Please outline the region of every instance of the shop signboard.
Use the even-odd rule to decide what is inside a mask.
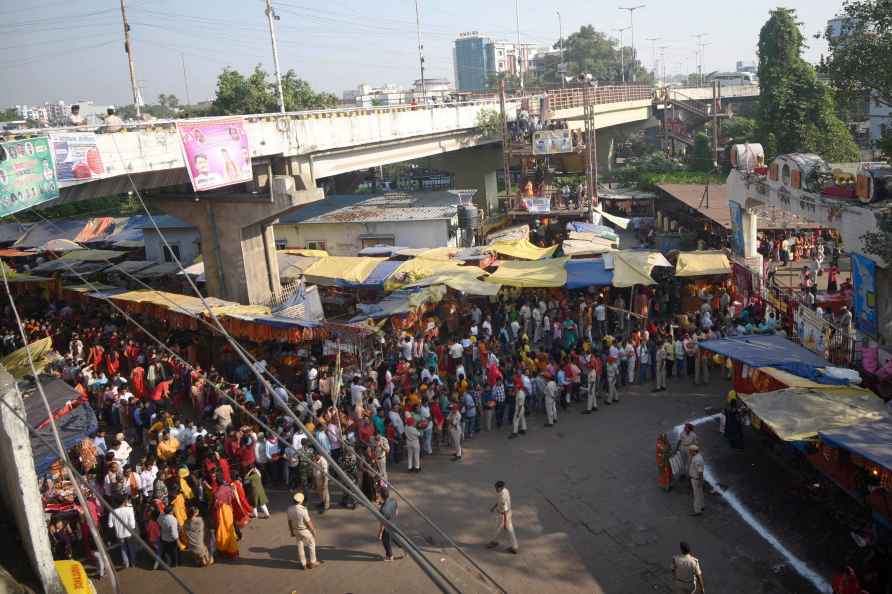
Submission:
[[[564,130],[547,130],[534,132],[532,136],[532,152],[536,155],[546,155],[573,152],[572,136],[570,130]]]
[[[531,213],[540,214],[546,214],[550,213],[550,197],[532,197],[522,199],[523,208]]]
[[[43,137],[0,143],[0,217],[4,217],[60,197],[53,162],[53,158],[48,139]]]
[[[874,336],[878,335],[878,324],[876,282],[876,265],[874,261],[862,254],[852,254],[852,263],[853,295],[855,322],[857,329],[869,335]]]
[[[53,151],[56,174],[58,182],[83,181],[99,177],[105,172],[102,158],[98,148],[96,134],[92,132],[65,132],[50,134],[50,142]]]
[[[185,121],[177,122],[177,128],[181,141],[185,162],[195,191],[204,191],[250,181],[253,179],[249,140],[241,116],[222,120],[204,121]]]

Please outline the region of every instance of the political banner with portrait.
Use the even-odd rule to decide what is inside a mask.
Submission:
[[[204,121],[187,121],[177,122],[177,129],[180,137],[187,169],[195,191],[204,191],[250,181],[253,179],[249,141],[242,118],[235,117],[222,120]]]
[[[876,263],[866,256],[859,254],[852,254],[851,259],[852,264],[853,296],[855,320],[855,325],[857,329],[869,335],[874,336],[878,335],[878,322],[876,284]]]
[[[799,339],[801,345],[810,350],[822,356],[827,356],[832,329],[830,323],[820,316],[814,311],[804,305],[800,305],[795,313],[794,318]]]
[[[571,152],[573,151],[572,136],[570,130],[547,130],[534,132],[532,136],[532,152],[536,155],[546,155]]]
[[[731,229],[731,243],[732,251],[737,255],[742,257],[745,256],[745,248],[743,224],[743,207],[738,203],[730,200],[729,204]]]
[[[48,139],[41,137],[9,142],[0,143],[0,218],[58,198],[59,192],[53,162],[53,158]]]
[[[96,134],[92,132],[64,132],[50,134],[50,142],[53,152],[57,179],[59,182],[82,181],[96,178],[102,175],[105,171],[102,158],[98,148]]]

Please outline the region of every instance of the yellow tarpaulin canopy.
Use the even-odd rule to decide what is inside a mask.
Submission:
[[[557,249],[558,245],[545,248],[541,248],[534,245],[527,238],[518,238],[520,239],[500,240],[493,242],[490,246],[496,253],[513,257],[525,260],[538,260],[551,257]]]
[[[29,349],[37,371],[39,374],[50,362],[46,356],[52,349],[52,338],[46,337],[14,351],[5,357],[0,362],[0,366],[4,367],[15,379],[20,379],[32,373],[28,357]]]
[[[563,254],[568,256],[588,254],[600,254],[614,251],[611,242],[604,240],[599,241],[595,240],[591,241],[587,240],[572,239],[562,241],[562,250]]]
[[[463,269],[462,263],[457,261],[441,260],[417,257],[405,261],[395,270],[385,282],[385,290],[391,291],[408,284],[414,283],[432,275],[446,273]]]
[[[141,303],[149,303],[164,307],[170,310],[189,315],[193,317],[207,311],[200,298],[193,296],[147,289],[142,289],[108,296],[111,300]],[[230,308],[239,304],[211,297],[205,297],[205,303],[216,312],[222,308]]]
[[[496,295],[502,286],[478,280],[478,277],[488,275],[488,273],[479,268],[469,266],[455,270],[432,275],[408,286],[409,287],[421,287],[441,284],[453,289],[469,295],[492,296]]]
[[[59,258],[63,260],[89,262],[100,262],[114,259],[125,255],[124,252],[109,250],[87,249],[68,251]]]
[[[622,229],[627,229],[631,221],[631,220],[627,218],[621,217],[604,212],[601,209],[599,205],[595,210],[597,212],[606,220],[616,225]]]
[[[672,266],[660,252],[646,251],[620,251],[611,254],[614,263],[613,274],[613,287],[630,287],[638,284],[647,286],[656,284],[650,274],[654,266]]]
[[[308,257],[327,257],[329,256],[328,252],[324,250],[309,249],[305,249],[285,248],[287,249],[278,250],[279,253],[283,253],[292,255]]]
[[[731,274],[731,265],[726,255],[721,252],[681,252],[678,256],[675,273],[677,277],[687,277]]]
[[[517,287],[543,288],[554,287],[561,287],[565,285],[567,280],[567,273],[565,269],[565,264],[569,258],[565,257],[536,261],[506,261],[501,264],[495,273],[486,278],[485,282]]]
[[[320,259],[305,270],[304,275],[319,280],[341,281],[350,284],[361,284],[369,275],[385,258],[369,257],[349,257],[327,256]]]
[[[445,261],[450,260],[451,256],[458,250],[456,248],[448,247],[438,247],[429,249],[418,254],[416,258]]]
[[[870,391],[857,387],[839,388],[828,390],[822,389],[793,388],[739,396],[755,415],[767,425],[782,439],[789,441],[801,440],[815,437],[819,431],[826,431],[865,422],[887,418],[885,402]]]

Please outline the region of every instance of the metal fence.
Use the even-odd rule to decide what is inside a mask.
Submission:
[[[654,96],[654,88],[646,85],[626,85],[619,86],[579,87],[553,90],[547,92],[548,107],[551,111],[578,108],[582,107],[587,99],[590,104],[596,104],[615,103],[640,100],[651,100]]]

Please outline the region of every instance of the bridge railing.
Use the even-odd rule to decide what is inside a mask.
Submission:
[[[365,107],[344,107],[275,113],[244,114],[247,121],[256,121],[285,118],[296,120],[339,118],[411,112],[431,112],[470,106],[490,106],[499,109],[499,96],[488,96],[466,101],[419,105],[403,104],[395,106]],[[34,128],[4,131],[0,130],[0,137],[8,139],[38,136],[53,132],[88,132],[111,133],[133,131],[148,131],[169,128],[175,128],[177,119],[153,119],[144,121],[126,121],[116,132],[108,132],[108,126],[104,124],[93,126],[70,126]],[[536,100],[537,96],[509,97],[506,103],[517,104],[525,100]],[[220,117],[232,117],[230,116],[208,116],[187,119],[191,121],[211,121]]]
[[[618,103],[632,101],[653,99],[655,91],[653,87],[646,85],[626,85],[620,86],[579,87],[553,90],[547,93],[548,108],[553,111],[578,108],[583,106],[587,96],[588,103],[597,104]]]

